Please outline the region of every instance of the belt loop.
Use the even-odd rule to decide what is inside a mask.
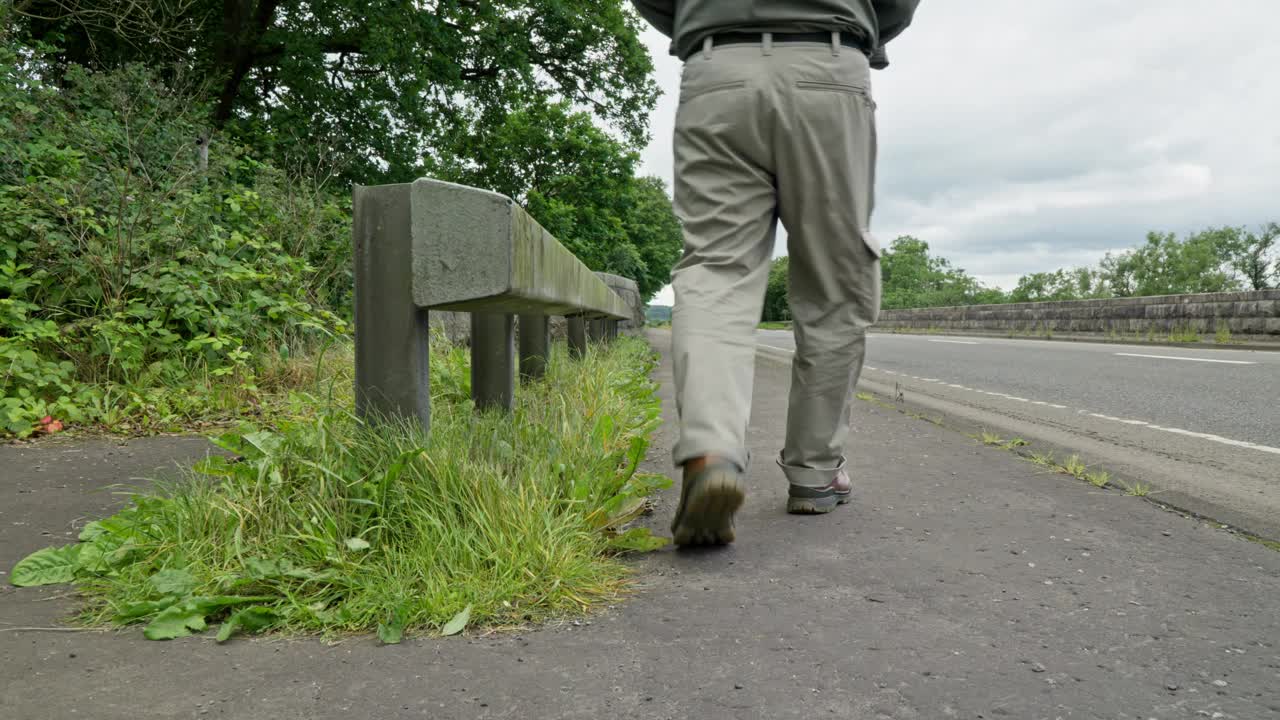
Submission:
[[[773,49],[773,34],[769,32],[762,33],[762,53],[764,56],[768,56],[772,55]]]
[[[708,60],[712,58],[712,52],[714,44],[712,36],[707,36],[703,42],[703,57]]]
[[[833,56],[839,56],[841,47],[840,35],[840,31],[831,31],[831,51]]]

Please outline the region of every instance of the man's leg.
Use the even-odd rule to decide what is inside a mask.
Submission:
[[[852,392],[863,362],[866,329],[876,320],[880,301],[879,246],[868,230],[872,202],[875,158],[874,107],[869,95],[869,73],[865,56],[845,49],[838,54],[810,51],[804,62],[798,62],[784,92],[790,93],[789,111],[779,133],[779,210],[789,234],[789,295],[797,349],[793,363],[786,438],[779,462],[792,487],[788,508],[794,512],[824,512],[848,500],[849,482],[843,471]]]
[[[742,64],[726,59],[743,52],[718,51],[713,57],[697,56],[686,67],[675,131],[675,207],[684,229],[684,254],[674,271],[673,352],[680,436],[673,453],[676,464],[685,466],[685,486],[673,530],[677,544],[719,543],[733,540],[732,514],[741,503],[740,473],[748,463],[745,433],[750,411],[755,350],[754,333],[760,317],[774,237],[776,200],[769,154],[755,125],[758,97],[745,76]],[[714,497],[702,517],[697,516],[688,495],[700,481]],[[713,467],[704,471],[703,466],[709,459]],[[699,481],[705,472],[715,475]]]

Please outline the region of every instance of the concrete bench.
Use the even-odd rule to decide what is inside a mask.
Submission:
[[[624,287],[628,279],[594,274],[511,199],[496,193],[426,178],[410,183],[353,188],[353,231],[355,284],[356,404],[358,415],[413,418],[430,428],[429,341],[428,313],[431,309],[471,312],[472,395],[478,408],[511,408],[514,399],[516,359],[515,316],[519,316],[519,366],[522,377],[538,377],[545,372],[550,345],[548,315],[564,315],[568,320],[568,342],[575,356],[585,353],[589,339],[603,340],[616,336],[618,322],[632,317],[635,311],[609,285]]]

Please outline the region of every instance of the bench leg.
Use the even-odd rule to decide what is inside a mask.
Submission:
[[[587,346],[587,321],[581,316],[567,317],[567,331],[569,348],[572,356],[576,358],[581,358],[586,354]]]
[[[408,299],[412,297],[410,210],[408,185],[371,188],[355,187],[353,207],[355,356],[355,394],[357,416],[372,418],[411,418],[420,422],[424,431],[430,428],[429,341],[428,311],[414,306]]]
[[[550,350],[550,325],[548,316],[520,314],[519,319],[519,373],[522,378],[536,379],[545,376]]]
[[[514,400],[514,373],[515,365],[514,342],[514,317],[509,314],[487,313],[472,313],[471,320],[472,331],[471,342],[472,363],[471,367],[472,397],[478,410],[490,408],[512,409]]]

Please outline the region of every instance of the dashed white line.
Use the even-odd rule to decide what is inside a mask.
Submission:
[[[1114,353],[1118,356],[1162,359],[1182,361],[1190,361],[1229,364],[1246,365],[1254,365],[1258,363],[1252,361],[1225,360],[1217,359],[1201,358],[1178,356],[1169,356],[1148,354],[1130,353]]]
[[[1141,420],[1127,419],[1083,410],[1079,413],[1104,420],[1145,427],[1155,430],[1193,437],[1231,446],[1249,449],[1280,455],[1280,448],[1229,438],[1209,433],[1204,433],[1177,428],[1161,426]],[[945,386],[994,396],[1016,401],[1048,406],[1058,409],[1069,409],[1067,406],[1039,401],[1033,401],[1023,398],[995,392],[968,388],[962,385],[944,383],[934,378],[914,378],[926,382],[940,383]],[[1246,361],[1209,360],[1205,359],[1120,353],[1116,355],[1131,355],[1137,357],[1145,357],[1238,364],[1257,364]],[[793,349],[761,344],[760,346],[795,354]],[[900,374],[894,371],[882,370],[866,365],[864,369],[895,375]]]
[[[1162,426],[1140,420],[1122,418],[1096,413],[1086,413],[1090,416],[1110,421],[1150,428],[1156,430],[1198,438],[1232,446],[1252,449],[1275,454],[1280,454],[1280,448],[1276,448],[1246,441],[1237,440],[1209,433],[1204,433],[1171,427]]]
[[[971,341],[947,340],[940,339],[930,339],[929,342],[940,343],[958,344],[969,345],[977,345],[981,343]]]

